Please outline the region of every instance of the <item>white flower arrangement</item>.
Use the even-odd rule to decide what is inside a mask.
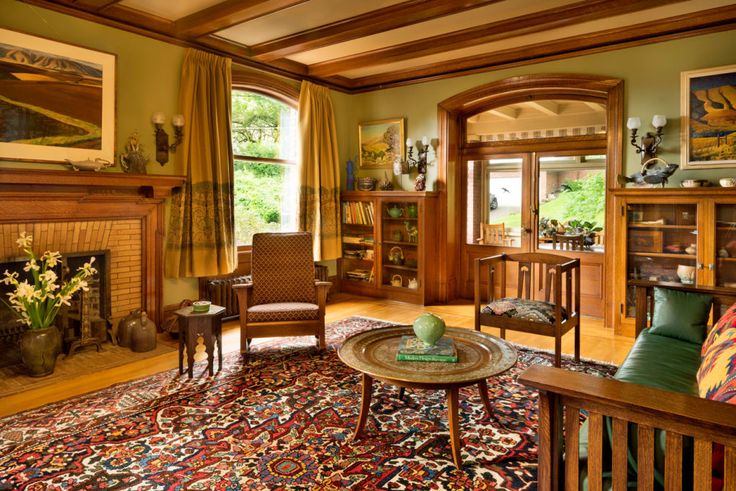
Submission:
[[[10,300],[6,303],[29,329],[43,329],[51,326],[62,305],[70,305],[70,299],[78,290],[89,291],[87,279],[98,272],[92,265],[96,259],[93,257],[79,269],[67,283],[58,284],[58,274],[52,269],[60,262],[61,253],[46,251],[39,259],[32,250],[32,236],[22,232],[16,242],[19,248],[23,249],[29,258],[23,270],[31,275],[34,283],[29,283],[27,278],[19,283],[19,273],[5,270],[2,283],[16,287],[14,291],[7,294]]]

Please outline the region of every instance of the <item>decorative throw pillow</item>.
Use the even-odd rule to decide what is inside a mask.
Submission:
[[[712,295],[686,292],[670,289],[654,287],[654,311],[650,333],[670,337],[697,344],[702,344],[705,339],[708,319],[712,301]]]
[[[710,333],[701,353],[701,363],[697,375],[698,386],[700,396],[709,399],[727,403],[736,404],[736,305],[734,305],[721,317]]]

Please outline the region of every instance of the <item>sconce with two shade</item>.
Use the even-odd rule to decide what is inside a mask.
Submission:
[[[406,139],[407,154],[406,159],[398,160],[394,163],[393,170],[394,175],[399,176],[409,174],[412,168],[416,168],[418,173],[415,183],[415,190],[422,192],[425,188],[426,174],[428,162],[427,157],[430,146],[436,151],[438,140],[434,139],[430,140],[424,135],[421,140],[416,142],[417,156],[413,155],[415,142],[410,138]]]
[[[163,128],[166,120],[166,115],[162,112],[157,112],[152,115],[151,120],[155,128],[156,150],[156,160],[163,166],[168,162],[169,156],[169,152],[175,152],[177,146],[181,143],[183,136],[184,116],[180,114],[172,116],[172,125],[174,129],[174,142],[169,145],[169,136]]]
[[[646,135],[642,135],[639,143],[637,139],[637,132],[641,126],[641,119],[638,117],[630,117],[627,121],[627,126],[631,133],[631,138],[630,143],[636,148],[636,152],[641,155],[641,162],[643,164],[656,157],[657,151],[662,140],[663,133],[663,129],[667,122],[665,115],[654,115],[652,119],[652,126],[656,129],[656,133],[647,132]]]

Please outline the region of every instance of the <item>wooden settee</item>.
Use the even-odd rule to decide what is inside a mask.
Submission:
[[[611,473],[608,482],[614,490],[631,488],[629,434],[636,424],[637,439],[635,461],[637,467],[635,487],[640,490],[654,489],[657,484],[653,478],[655,463],[654,449],[656,429],[665,430],[664,490],[684,490],[683,465],[690,469],[690,462],[683,462],[683,447],[686,437],[693,440],[692,489],[711,491],[713,443],[725,446],[724,471],[724,490],[736,490],[736,406],[693,396],[546,366],[533,365],[519,377],[520,383],[539,389],[538,472],[538,490],[580,490],[580,470],[579,451],[581,410],[588,412],[587,490],[602,490],[603,479],[606,421],[609,416],[611,425],[610,463]],[[637,335],[645,328],[653,308],[653,283],[636,282],[636,329]],[[714,298],[713,324],[727,307],[736,302],[736,290],[720,288],[700,288],[674,284],[673,289],[711,294]]]

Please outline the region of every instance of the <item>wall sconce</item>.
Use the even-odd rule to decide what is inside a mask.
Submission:
[[[168,156],[169,152],[175,152],[177,146],[181,143],[183,136],[184,117],[180,114],[172,116],[172,125],[174,129],[175,142],[170,145],[168,135],[163,128],[166,118],[163,112],[157,112],[152,115],[151,120],[155,127],[156,149],[156,159],[162,166],[168,162]]]
[[[652,125],[656,128],[656,133],[647,132],[646,135],[641,136],[641,143],[637,143],[637,132],[641,125],[641,119],[638,117],[630,117],[627,121],[627,126],[631,133],[631,139],[630,143],[636,148],[636,152],[641,155],[641,162],[644,163],[656,157],[657,151],[662,139],[663,133],[663,128],[667,122],[665,115],[654,115],[652,121]]]
[[[394,163],[394,174],[398,176],[410,173],[412,168],[416,168],[418,173],[415,183],[415,190],[420,191],[424,190],[428,161],[427,157],[430,146],[434,149],[435,153],[438,145],[438,139],[429,140],[425,135],[420,141],[416,142],[417,155],[415,159],[413,154],[414,148],[414,141],[410,138],[406,139],[407,154],[406,159],[398,160]]]

